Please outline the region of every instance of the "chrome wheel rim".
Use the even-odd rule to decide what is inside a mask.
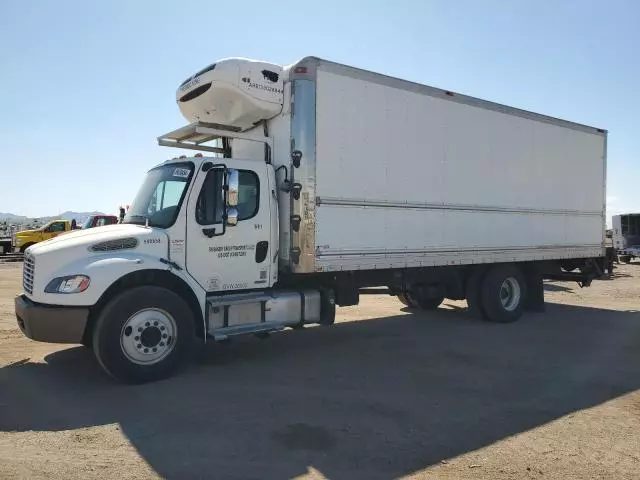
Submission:
[[[121,330],[120,341],[121,348],[126,357],[132,362],[139,365],[151,365],[159,362],[168,356],[174,349],[177,335],[177,326],[173,317],[166,311],[155,308],[151,308],[136,312],[124,324]]]
[[[516,309],[520,303],[521,293],[520,283],[513,277],[507,277],[502,283],[500,290],[500,300],[504,309],[508,311],[512,311]]]

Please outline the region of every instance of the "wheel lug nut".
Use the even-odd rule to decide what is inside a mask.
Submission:
[[[143,330],[143,328],[139,327],[138,330],[138,332],[142,332]]]
[[[151,326],[150,325],[150,322],[146,322],[145,325],[147,327]]]
[[[144,351],[144,353],[148,353],[148,348],[145,348]]]
[[[167,334],[166,333],[162,335],[162,338],[167,338]]]
[[[158,321],[155,321],[154,324],[154,326],[158,326]]]
[[[137,348],[139,349],[143,346],[141,344],[137,344]]]
[[[164,347],[165,343],[164,345],[164,342],[160,342],[159,345],[160,347]]]
[[[157,352],[157,348],[154,347],[153,350],[154,353]]]
[[[138,336],[136,336],[135,339],[135,341],[138,341],[140,337]]]
[[[161,331],[164,331],[165,329],[164,325],[163,327],[162,325],[160,328]]]

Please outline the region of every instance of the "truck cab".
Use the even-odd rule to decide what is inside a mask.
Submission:
[[[273,167],[264,163],[247,160],[224,160],[214,157],[195,156],[168,161],[151,169],[122,224],[155,229],[156,233],[146,243],[167,243],[171,265],[187,272],[202,290],[209,292],[255,289],[272,286],[277,279],[277,265],[274,261],[274,253],[277,249],[277,203],[273,194],[276,189]]]
[[[180,155],[150,168],[122,223],[94,229],[82,229],[25,250],[23,282],[24,293],[16,298],[16,314],[20,328],[30,339],[62,343],[82,343],[92,348],[100,365],[113,377],[124,382],[145,382],[169,375],[190,350],[193,338],[221,340],[241,334],[263,335],[289,327],[298,327],[309,323],[332,324],[336,315],[332,290],[317,286],[278,284],[281,253],[279,230],[279,201],[288,200],[289,193],[279,194],[287,184],[286,179],[276,183],[276,170],[271,160],[274,143],[266,128],[254,128],[256,124],[282,111],[283,67],[251,61],[221,61],[186,80],[178,89],[177,102],[190,124],[157,138],[160,145],[199,151],[192,156]],[[256,145],[232,156],[231,144]]]
[[[17,252],[25,252],[26,249],[37,243],[48,240],[66,232],[71,231],[72,227],[71,221],[58,219],[49,222],[43,226],[37,229],[19,231],[14,234],[13,243],[14,250]]]

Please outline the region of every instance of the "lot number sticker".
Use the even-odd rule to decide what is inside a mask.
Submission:
[[[189,177],[190,171],[189,169],[180,168],[176,168],[173,173],[173,177],[187,178]]]

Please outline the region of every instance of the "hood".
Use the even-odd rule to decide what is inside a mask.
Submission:
[[[64,249],[74,249],[78,247],[87,248],[92,245],[101,242],[124,239],[134,237],[138,239],[154,236],[164,238],[166,234],[163,230],[131,224],[116,224],[90,229],[69,231],[64,234],[34,245],[29,249],[31,253],[36,255]]]
[[[111,269],[111,274],[120,267],[122,275],[131,271],[131,264],[126,262],[134,261],[136,265],[143,263],[145,258],[168,258],[169,238],[167,232],[161,229],[129,224],[119,224],[71,232],[31,246],[25,251],[25,261],[29,260],[32,267],[32,289],[31,298],[43,303],[64,304],[66,300],[55,294],[49,294],[44,292],[46,286],[52,279],[80,273],[100,276],[100,268]],[[94,294],[98,295],[98,291],[93,287]],[[85,300],[91,297],[84,295]]]
[[[18,232],[15,233],[16,237],[32,235],[32,234],[41,232],[44,230],[40,229],[33,229],[29,230],[22,230]]]

